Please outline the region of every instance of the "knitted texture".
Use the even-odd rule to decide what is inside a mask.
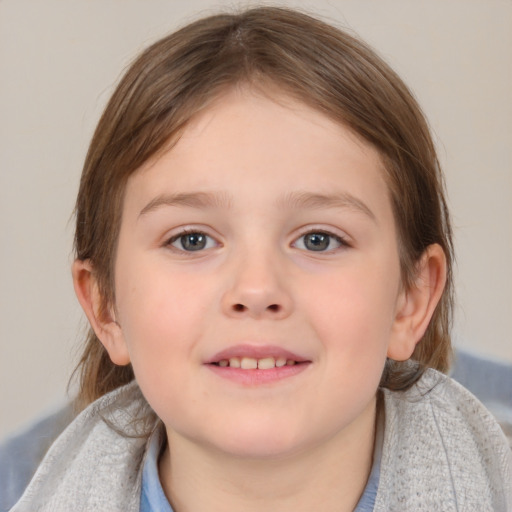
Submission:
[[[374,512],[418,511],[497,512],[512,512],[512,454],[502,431],[490,413],[464,388],[447,377],[429,369],[416,386],[405,392],[384,391],[385,426],[380,478]],[[24,494],[12,512],[84,512],[88,511],[138,512],[141,488],[141,472],[148,436],[141,432],[137,417],[148,408],[135,382],[103,397],[89,407],[64,431],[51,448]]]
[[[449,378],[429,369],[415,388],[403,393],[385,391],[385,433],[381,475],[375,507],[375,512],[407,511],[512,512],[511,482],[512,454],[502,431],[494,419],[481,403],[462,386]]]

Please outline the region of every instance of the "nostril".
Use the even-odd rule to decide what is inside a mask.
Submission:
[[[249,308],[243,304],[237,303],[232,306],[232,309],[236,312],[243,312],[247,310]],[[272,312],[279,312],[281,308],[279,304],[272,304],[268,306],[267,306],[266,310],[268,310]]]

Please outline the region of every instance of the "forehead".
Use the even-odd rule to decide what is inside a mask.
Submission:
[[[172,141],[168,150],[147,162],[129,178],[126,199],[130,204],[132,195],[145,200],[153,198],[166,191],[182,193],[220,191],[231,200],[241,194],[245,199],[262,195],[255,192],[278,193],[311,191],[320,195],[331,193],[336,189],[354,196],[373,196],[372,201],[389,202],[382,160],[377,150],[346,126],[279,91],[273,90],[271,96],[255,89],[244,87],[227,91],[189,121],[177,140]]]

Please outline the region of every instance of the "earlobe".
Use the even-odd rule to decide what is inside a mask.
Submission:
[[[72,266],[72,275],[75,292],[80,303],[96,335],[107,351],[113,363],[119,365],[125,365],[130,363],[130,359],[121,327],[115,320],[114,313],[104,306],[104,300],[100,292],[97,280],[94,274],[93,266],[89,260],[80,260],[76,259]]]
[[[397,302],[397,307],[393,330],[387,354],[389,358],[399,361],[403,361],[410,358],[417,344],[423,336],[428,326],[437,305],[442,295],[446,281],[446,259],[443,249],[437,244],[433,244],[426,249],[419,261],[415,280],[409,289],[402,291]]]

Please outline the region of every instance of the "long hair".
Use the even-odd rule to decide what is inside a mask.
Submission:
[[[119,83],[100,120],[91,142],[83,170],[76,206],[75,258],[92,262],[105,307],[115,304],[114,264],[126,183],[131,174],[150,158],[173,145],[192,116],[206,107],[228,88],[245,83],[264,89],[270,84],[348,127],[378,150],[385,165],[385,175],[397,228],[402,281],[406,289],[413,284],[419,258],[430,244],[438,243],[445,252],[448,269],[446,287],[428,328],[412,357],[414,365],[388,361],[380,384],[390,389],[406,389],[418,380],[426,367],[448,370],[451,352],[450,327],[453,304],[452,287],[452,235],[444,192],[443,178],[427,123],[414,97],[393,70],[367,45],[347,33],[308,15],[284,8],[263,7],[232,14],[220,14],[198,20],[153,44],[136,59]],[[79,402],[84,405],[134,378],[132,368],[115,366],[91,329],[76,372],[80,379]]]

